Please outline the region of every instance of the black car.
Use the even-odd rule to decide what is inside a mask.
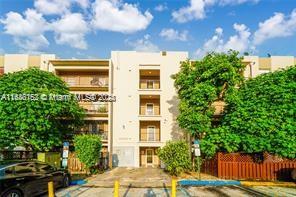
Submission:
[[[48,182],[53,181],[55,188],[61,187],[65,187],[69,186],[70,181],[70,177],[69,173],[65,170],[59,170],[45,163],[32,161],[23,161],[19,162],[7,163],[2,166],[0,162],[0,197],[27,197],[36,196],[44,193],[48,191]]]

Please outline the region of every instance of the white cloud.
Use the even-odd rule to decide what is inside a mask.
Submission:
[[[164,28],[166,29],[162,29],[160,33],[160,36],[165,38],[167,40],[174,40],[187,41],[188,37],[188,31],[184,30],[185,31],[180,32],[177,30],[170,28],[168,29]]]
[[[52,29],[55,33],[55,39],[57,44],[67,44],[71,46],[72,47],[80,49],[85,49],[87,48],[87,44],[85,40],[85,34],[89,31],[87,23],[83,18],[83,16],[79,13],[73,13],[69,14],[63,15],[61,19],[56,21],[51,24]]]
[[[231,49],[234,50],[241,52],[244,52],[250,49],[252,50],[255,49],[251,46],[250,41],[250,36],[251,34],[248,28],[243,24],[234,24],[233,27],[236,32],[236,34],[232,36],[231,35],[227,41],[226,42],[223,38],[223,29],[219,27],[220,28],[216,28],[215,33],[215,35],[204,43],[202,48],[198,49],[195,53],[196,57],[201,57],[205,55],[206,53],[214,51],[217,52],[225,52]]]
[[[156,11],[161,12],[167,10],[168,8],[166,4],[161,4],[157,5],[154,9]]]
[[[90,5],[90,1],[88,0],[36,0],[34,3],[34,7],[35,7],[37,11],[45,15],[60,15],[70,13],[71,6],[74,4],[76,4],[82,8],[85,9],[89,7]]]
[[[93,9],[94,17],[92,23],[94,28],[98,29],[118,32],[127,33],[131,33],[142,30],[146,29],[150,23],[153,17],[149,11],[141,12],[136,5],[132,4],[124,3],[119,0],[96,0],[93,5]]]
[[[31,51],[36,51],[46,47],[50,44],[43,34],[48,28],[47,26],[48,24],[41,14],[36,12],[36,10],[28,9],[24,13],[24,18],[21,14],[14,12],[10,12],[6,14],[6,18],[1,20],[0,21],[4,26],[4,33],[8,34],[12,36],[14,41],[22,50]]]
[[[75,0],[75,1],[81,8],[85,9],[89,7],[90,5],[90,0]]]
[[[190,4],[189,6],[180,8],[178,11],[174,11],[172,14],[173,19],[178,22],[181,23],[196,19],[197,20],[205,18],[206,14],[205,11],[206,7],[211,5],[214,4],[214,0],[190,0]]]
[[[146,34],[144,37],[135,41],[131,41],[127,40],[125,41],[128,46],[132,47],[132,49],[136,51],[151,52],[155,52],[160,51],[157,45],[153,44],[150,39],[151,38],[149,34]]]
[[[257,3],[261,0],[219,0],[219,4],[223,6],[226,5],[234,5],[246,3]]]
[[[254,34],[254,44],[257,45],[262,43],[266,40],[273,38],[280,37],[285,37],[293,35],[296,31],[296,9],[294,9],[290,15],[286,16],[282,13],[276,13],[271,17],[263,22],[259,22],[259,28]]]
[[[214,5],[224,6],[229,5],[234,5],[251,2],[254,3],[261,1],[259,0],[190,0],[188,6],[183,7],[176,11],[173,11],[172,14],[173,20],[174,20],[179,23],[184,23],[193,20],[200,20],[205,18],[206,16],[206,12],[208,8]]]
[[[69,0],[37,0],[34,2],[34,6],[37,10],[39,12],[45,15],[63,14],[70,11],[69,10],[69,9],[71,5],[71,1]]]

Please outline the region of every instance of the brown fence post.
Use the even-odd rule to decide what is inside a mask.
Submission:
[[[219,151],[217,158],[218,174],[218,178],[221,178],[221,160],[220,162],[221,157],[221,153]]]

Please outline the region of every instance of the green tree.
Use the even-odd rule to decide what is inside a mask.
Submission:
[[[241,84],[244,79],[242,75],[245,66],[242,63],[242,58],[237,56],[239,53],[231,50],[227,53],[208,53],[202,60],[193,62],[187,61],[182,63],[180,72],[173,76],[180,101],[179,108],[180,113],[177,119],[181,128],[183,128],[194,138],[202,139],[204,135],[210,132],[213,127],[212,120],[213,120],[214,110],[213,103],[216,101],[223,101],[226,94],[234,94],[236,90],[235,87]]]
[[[228,106],[227,113],[223,119],[223,123],[221,127],[213,131],[213,134],[209,135],[203,140],[205,149],[216,149],[212,152],[208,151],[209,154],[213,154],[216,151],[228,151],[226,152],[241,151],[247,153],[261,153],[265,151],[288,158],[295,158],[296,152],[296,110],[296,65],[285,70],[277,71],[272,73],[264,74],[249,80],[243,85],[239,89],[236,95],[227,95]]]
[[[48,98],[52,95],[70,95],[69,90],[65,83],[60,78],[49,72],[42,71],[35,68],[27,70],[3,75],[0,79],[0,148],[22,146],[36,150],[48,150],[55,146],[61,145],[62,140],[65,135],[72,131],[74,127],[81,124],[84,112],[72,95],[67,101],[60,101]],[[32,98],[19,97],[19,100],[15,99],[11,99],[11,95],[20,95],[23,94],[31,94]],[[41,100],[41,95],[43,95]]]
[[[183,172],[189,170],[191,167],[190,156],[188,153],[188,148],[189,148],[185,141],[171,141],[166,143],[166,145],[162,148],[158,150],[158,155],[160,159],[165,165],[165,169],[172,175],[178,175]]]
[[[74,137],[74,142],[75,152],[80,161],[85,164],[86,168],[91,170],[92,173],[94,171],[93,168],[98,162],[100,157],[100,153],[102,146],[101,138],[97,135],[88,134],[84,134],[82,135],[78,135]]]

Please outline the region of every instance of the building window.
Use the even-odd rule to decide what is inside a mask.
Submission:
[[[146,106],[146,115],[153,115],[154,113],[154,109],[153,111],[154,106],[153,103],[147,103]]]
[[[154,87],[154,81],[152,80],[147,80],[147,89],[153,89]]]
[[[155,135],[155,127],[153,126],[148,126],[147,129],[147,141],[155,141],[156,140]]]
[[[70,86],[75,86],[76,84],[76,78],[74,77],[69,77],[65,80],[67,80],[66,83]]]

